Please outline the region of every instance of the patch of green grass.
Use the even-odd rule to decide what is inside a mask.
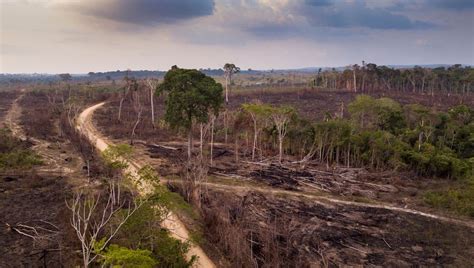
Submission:
[[[193,207],[187,202],[185,200],[179,193],[173,192],[170,191],[166,189],[166,190],[162,191],[160,195],[160,200],[162,205],[163,203],[167,208],[180,214],[184,214],[185,216],[190,218],[194,220],[199,220],[199,215]]]
[[[29,150],[20,149],[22,150],[18,150],[6,153],[0,153],[0,170],[22,169],[29,168],[36,165],[41,165],[43,162],[40,157],[33,152]]]
[[[9,129],[5,128],[0,130],[0,170],[25,169],[31,168],[32,166],[39,165],[43,163],[41,159],[38,155],[28,148],[28,145],[20,140],[14,137]]]
[[[462,186],[455,187],[445,190],[430,191],[424,194],[424,202],[433,207],[443,209],[454,213],[460,215],[462,215],[474,218],[474,178],[472,178],[468,181]]]

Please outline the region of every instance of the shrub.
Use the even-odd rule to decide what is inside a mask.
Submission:
[[[442,191],[433,191],[427,192],[424,196],[424,201],[429,205],[436,208],[440,208],[452,211],[458,214],[468,216],[474,218],[474,181],[471,177],[471,180],[462,187],[452,188],[448,190]]]
[[[112,244],[100,253],[100,258],[99,262],[104,266],[109,267],[126,267],[149,268],[154,267],[159,263],[152,256],[152,252],[148,250],[135,249],[131,249],[124,247],[118,245]]]

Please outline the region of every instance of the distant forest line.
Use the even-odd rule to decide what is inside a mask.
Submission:
[[[259,77],[266,77],[265,83],[254,83],[259,86],[266,85],[271,86],[278,85],[283,86],[297,84],[301,86],[301,80],[297,83],[290,78],[295,75],[300,75],[305,77],[303,85],[311,88],[344,89],[359,92],[364,92],[382,90],[429,93],[442,92],[449,94],[468,94],[474,90],[474,68],[462,64],[448,65],[439,65],[413,66],[409,68],[405,66],[385,66],[362,62],[361,66],[357,64],[345,67],[331,68],[308,68],[289,70],[270,70],[264,71],[248,69],[239,71],[242,78],[251,81]],[[79,83],[88,83],[102,81],[120,82],[126,77],[132,77],[136,79],[155,78],[163,78],[166,73],[165,71],[156,71],[142,70],[138,71],[128,70],[119,70],[106,72],[90,72],[86,74],[71,75],[66,73],[62,74],[0,74],[0,85],[7,86],[20,85],[25,83],[46,84],[52,85],[64,81],[71,81]],[[198,69],[207,75],[215,77],[224,76],[224,69]]]

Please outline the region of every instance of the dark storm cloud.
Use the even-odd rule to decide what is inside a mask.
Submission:
[[[474,9],[474,0],[430,0],[426,2],[426,5],[435,7],[456,10]]]
[[[313,8],[305,9],[304,13],[312,25],[317,26],[323,26],[339,28],[349,28],[360,27],[372,29],[395,29],[399,30],[422,29],[431,28],[435,26],[435,25],[429,22],[425,22],[416,20],[412,20],[406,16],[393,13],[387,9],[377,8],[371,8],[357,2],[355,3],[347,3],[341,4],[334,8]]]
[[[214,10],[214,0],[104,0],[82,5],[81,9],[81,13],[97,17],[110,19],[119,22],[136,24],[146,26],[153,26],[162,23],[171,23],[203,16],[212,15]]]
[[[331,0],[305,0],[306,5],[311,6],[327,6],[332,5],[332,4]]]

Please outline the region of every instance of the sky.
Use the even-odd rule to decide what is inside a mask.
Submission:
[[[243,69],[286,69],[319,66],[339,67],[364,61],[384,65],[423,64],[474,64],[474,0],[0,0],[0,73],[81,73],[130,69],[135,70],[168,70],[173,64],[185,68],[219,68],[230,61]]]

